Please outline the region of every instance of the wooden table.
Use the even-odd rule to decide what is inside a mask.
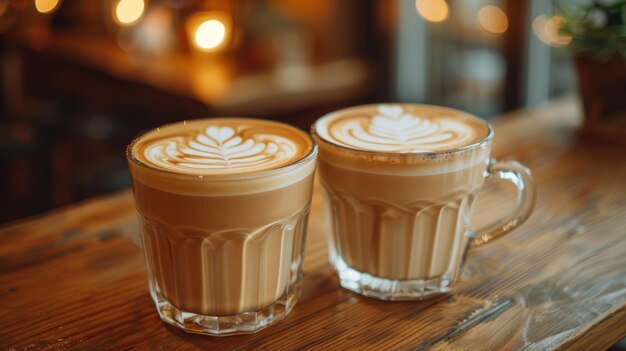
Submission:
[[[383,302],[359,296],[341,288],[327,261],[325,235],[320,212],[321,200],[317,190],[314,195],[304,269],[304,292],[292,313],[283,321],[254,335],[219,338],[186,334],[161,322],[149,297],[142,252],[132,241],[138,230],[130,192],[92,200],[36,218],[29,219],[0,228],[0,349],[18,350],[61,349],[109,350],[118,349],[267,349],[271,350],[300,349],[342,350],[353,349],[455,349],[480,350],[530,349],[599,349],[608,347],[626,335],[626,150],[582,141],[575,135],[580,113],[576,99],[565,99],[540,109],[512,114],[496,122],[495,157],[516,159],[529,166],[535,173],[539,188],[538,206],[531,219],[515,232],[483,247],[472,250],[454,294],[422,302]],[[477,209],[478,221],[494,216],[507,199],[495,193],[502,185],[496,184],[485,189]]]

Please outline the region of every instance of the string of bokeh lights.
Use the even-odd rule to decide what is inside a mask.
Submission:
[[[229,37],[231,29],[229,15],[218,12],[197,12],[188,18],[187,27],[190,41],[193,47],[199,50],[207,52],[221,50]],[[111,10],[111,15],[114,22],[121,27],[130,27],[140,22],[147,8],[145,0],[116,0],[113,4]],[[35,7],[38,12],[45,14],[52,13],[59,7],[61,0],[34,0]]]
[[[543,15],[539,15],[532,21],[532,30],[539,39],[546,44],[555,47],[560,47],[568,45],[572,40],[571,36],[559,32],[559,28],[563,26],[565,19],[557,15],[549,17]],[[476,15],[476,22],[480,29],[489,35],[498,36],[502,35],[507,32],[509,25],[508,17],[505,11],[501,8],[495,5],[485,5],[480,8]],[[437,23],[446,21],[450,15],[450,8],[448,4],[445,0],[416,0],[416,9],[419,16],[428,22]]]
[[[229,16],[223,13],[205,12],[200,12],[190,16],[186,25],[189,39],[195,49],[206,52],[217,51],[224,48],[232,30]],[[565,18],[558,16],[547,17],[541,14],[534,19],[531,26],[534,33],[545,44],[555,47],[567,46],[573,38],[559,32],[559,28],[563,25]],[[507,32],[509,25],[509,20],[505,10],[495,5],[485,5],[480,8],[476,14],[476,23],[481,30],[490,36],[500,36]],[[111,15],[114,22],[121,27],[130,27],[140,22],[147,8],[145,0],[115,0],[111,9]],[[416,0],[415,5],[417,14],[426,21],[434,23],[445,22],[450,16],[450,7],[445,0]],[[36,10],[41,13],[52,13],[59,7],[61,0],[34,0]]]

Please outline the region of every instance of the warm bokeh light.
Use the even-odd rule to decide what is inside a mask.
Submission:
[[[419,15],[423,17],[426,20],[432,22],[439,22],[443,21],[448,17],[449,9],[448,5],[445,0],[416,0],[416,9]]]
[[[144,12],[145,6],[144,0],[120,0],[114,5],[113,17],[116,22],[120,25],[126,26],[131,25],[135,23],[140,19]]]
[[[194,37],[195,42],[199,48],[208,50],[217,48],[219,46],[224,42],[226,31],[225,25],[217,19],[211,19],[213,20],[208,20],[202,23],[198,27],[195,32]]]
[[[492,5],[488,5],[481,8],[478,13],[478,21],[481,27],[486,31],[492,34],[499,35],[504,33],[507,31],[509,23],[508,22],[508,18],[505,12],[501,8]]]
[[[544,16],[540,15],[533,20],[532,27],[535,34],[541,41],[548,45],[555,47],[562,47],[568,45],[572,40],[571,36],[560,33],[559,28],[562,27],[566,20],[560,16],[553,16],[548,19]]]
[[[227,13],[217,12],[198,12],[189,17],[186,23],[187,34],[190,45],[197,50],[207,52],[213,52],[223,49],[227,44],[232,34],[232,22],[231,18]]]
[[[572,40],[571,36],[560,33],[560,28],[566,23],[566,19],[560,16],[552,16],[547,22],[545,27],[546,33],[550,39],[554,46],[565,46],[569,44]]]
[[[43,13],[49,13],[55,10],[57,7],[60,1],[58,0],[35,0],[35,6],[38,12]]]

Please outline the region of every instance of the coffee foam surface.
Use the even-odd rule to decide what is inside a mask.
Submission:
[[[287,186],[301,180],[313,171],[315,164],[316,147],[307,134],[289,125],[271,121],[242,118],[214,118],[180,122],[155,129],[141,136],[132,143],[128,153],[136,160],[129,163],[135,178],[148,185],[165,191],[200,196],[218,196],[261,192]],[[299,167],[285,168],[307,157],[307,161]],[[309,161],[307,156],[313,154]]]
[[[306,135],[293,127],[276,122],[237,118],[216,118],[181,122],[154,129],[141,137],[133,144],[132,151],[135,158],[152,167],[171,172],[196,175],[247,173],[280,168],[304,157],[313,147],[312,143]]]
[[[315,123],[315,132],[323,139],[331,143],[356,150],[373,151],[389,153],[414,153],[435,152],[455,149],[476,143],[489,136],[489,128],[481,120],[459,111],[437,106],[406,104],[386,105],[382,104],[359,106],[345,109],[324,116]]]

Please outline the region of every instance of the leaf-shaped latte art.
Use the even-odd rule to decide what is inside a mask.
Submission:
[[[361,114],[340,116],[326,123],[324,132],[332,141],[345,146],[360,149],[377,151],[406,153],[411,152],[427,152],[451,149],[471,144],[477,138],[477,133],[471,126],[456,118],[443,116],[435,118],[425,118],[408,112],[400,105],[379,105],[374,113],[370,116]]]
[[[298,147],[294,142],[284,137],[267,133],[251,133],[247,137],[245,127],[237,129],[230,126],[208,126],[203,132],[188,136],[176,136],[154,143],[146,148],[145,155],[148,160],[159,167],[170,171],[199,170],[210,170],[214,171],[239,169],[240,170],[269,169],[289,162],[297,155]]]

